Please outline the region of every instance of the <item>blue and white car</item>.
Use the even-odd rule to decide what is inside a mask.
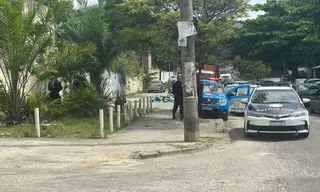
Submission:
[[[310,132],[309,113],[304,104],[310,103],[310,99],[305,98],[301,99],[291,86],[265,86],[256,88],[252,94],[249,99],[244,99],[240,101],[246,105],[244,116],[244,133],[246,137],[251,137],[255,134],[262,133],[284,133],[282,134],[296,133],[302,138],[307,138]]]
[[[240,85],[236,86],[225,92],[223,86],[219,83],[215,81],[207,80],[202,80],[202,82],[204,86],[204,88],[202,96],[203,99],[202,104],[202,110],[204,111],[208,111],[212,112],[221,116],[222,120],[226,121],[228,120],[230,104],[231,102],[231,104],[235,102],[240,102],[241,99],[248,98],[250,94],[250,85]],[[243,89],[247,90],[245,95],[237,95],[237,93],[239,89]]]
[[[224,88],[225,92],[226,92],[234,88],[234,93],[235,95],[230,97],[229,100],[229,112],[232,113],[243,114],[245,109],[246,105],[241,103],[241,99],[244,99],[249,98],[250,94],[259,86],[246,83],[241,83],[239,84],[230,84],[228,85]],[[239,85],[251,85],[249,86],[240,86],[239,88]]]

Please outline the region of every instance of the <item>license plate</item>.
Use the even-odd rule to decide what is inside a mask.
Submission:
[[[212,110],[212,107],[204,107],[203,105],[202,110]]]
[[[286,125],[285,121],[270,121],[269,124],[271,126],[285,126]]]

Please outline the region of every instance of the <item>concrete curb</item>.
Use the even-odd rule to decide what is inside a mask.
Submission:
[[[146,159],[155,158],[163,156],[179,154],[195,152],[204,150],[208,149],[213,146],[213,142],[212,144],[204,144],[196,147],[192,147],[181,149],[166,151],[161,151],[147,152],[143,152],[136,154],[132,156],[132,159]]]

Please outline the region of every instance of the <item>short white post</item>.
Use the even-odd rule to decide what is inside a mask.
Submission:
[[[149,106],[150,108],[149,104],[150,105],[149,101],[149,97],[146,97],[146,113],[149,113]]]
[[[124,103],[123,111],[124,115],[124,124],[126,127],[127,123],[127,107],[128,103]]]
[[[145,115],[146,113],[146,104],[145,97],[143,97],[142,102],[143,100],[142,114]]]
[[[137,100],[134,100],[134,118],[136,119],[138,115],[137,106]]]
[[[109,105],[109,132],[112,133],[113,133],[114,129],[113,131],[113,108],[114,106],[113,105]]]
[[[151,113],[153,110],[153,101],[151,95],[150,97],[150,109],[149,109]]]
[[[139,100],[139,116],[142,116],[142,101],[140,97]]]
[[[103,109],[99,109],[99,125],[101,138],[104,139],[104,110]]]
[[[121,105],[117,105],[117,128],[120,129],[121,129]]]
[[[35,124],[36,132],[36,136],[40,138],[41,137],[40,132],[40,121],[39,112],[39,108],[35,108]]]
[[[132,106],[132,101],[129,101],[128,109],[129,108],[128,110],[129,114],[129,118],[130,124],[131,126],[133,119],[133,109],[132,111],[133,107],[132,109],[133,104]]]

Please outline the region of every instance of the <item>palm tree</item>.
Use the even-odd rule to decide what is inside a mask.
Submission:
[[[27,95],[33,85],[28,88],[27,85],[28,84],[36,62],[39,56],[43,55],[51,44],[53,39],[50,11],[44,6],[38,3],[33,4],[26,12],[23,0],[0,0],[0,74],[2,80],[0,86],[2,99],[0,104],[0,108],[7,116],[8,122],[13,123],[21,122],[25,115],[25,103]]]

